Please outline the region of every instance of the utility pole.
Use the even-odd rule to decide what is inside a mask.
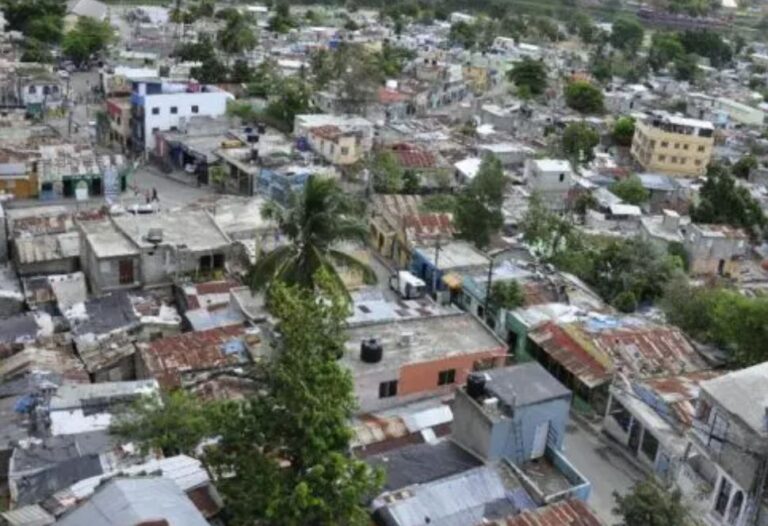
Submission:
[[[492,284],[493,270],[494,260],[492,256],[490,258],[487,277],[486,286],[486,291],[484,305],[484,311],[486,322],[489,317],[489,305],[490,301]]]
[[[436,242],[435,253],[433,276],[432,283],[432,290],[434,299],[437,300],[437,288],[438,270],[438,266],[439,256],[441,248],[441,239],[438,234]]]

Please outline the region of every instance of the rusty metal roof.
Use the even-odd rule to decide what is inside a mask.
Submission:
[[[551,321],[544,324],[529,334],[530,339],[534,342],[556,362],[562,366],[570,373],[577,378],[589,388],[596,387],[610,381],[612,376],[611,368],[598,362],[595,358],[585,351],[581,344],[577,341],[562,327]]]
[[[706,364],[679,328],[654,323],[635,317],[594,316],[577,322],[558,325],[553,322],[549,322],[532,333],[530,338],[554,359],[588,386],[592,387],[608,381],[614,369],[619,369],[630,377],[647,378],[655,376],[672,376],[706,369]]]
[[[648,379],[643,382],[643,386],[651,391],[666,404],[677,421],[687,428],[691,427],[695,414],[695,402],[699,395],[699,386],[700,382],[721,376],[725,372],[717,371],[700,371],[681,375]]]
[[[518,515],[504,519],[482,523],[488,526],[605,526],[582,500],[571,499],[561,501],[539,508],[524,511]]]
[[[228,326],[202,331],[185,333],[160,339],[141,346],[141,357],[149,373],[156,378],[162,387],[168,389],[181,386],[181,373],[221,368],[250,362],[251,358],[244,341],[246,334],[245,328],[241,326]]]
[[[410,214],[403,217],[403,222],[406,233],[409,240],[416,240],[439,237],[443,239],[452,237],[456,230],[454,227],[452,214],[448,213],[420,213],[416,214]]]

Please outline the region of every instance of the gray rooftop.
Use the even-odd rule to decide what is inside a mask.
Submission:
[[[531,362],[523,364],[487,371],[486,374],[489,379],[486,383],[486,391],[491,393],[503,402],[511,407],[519,407],[539,403],[558,398],[570,398],[571,392],[537,362]]]
[[[138,250],[108,219],[100,221],[88,221],[80,223],[81,227],[86,238],[90,244],[95,254],[98,258],[106,258],[135,255],[138,255]]]
[[[474,247],[471,243],[461,240],[455,240],[441,245],[440,251],[438,257],[438,268],[445,271],[465,269],[475,267],[487,267],[490,261],[488,257]],[[436,250],[434,246],[418,246],[414,248],[419,251],[431,261],[434,261],[435,254]]]
[[[427,362],[436,359],[494,350],[504,352],[505,344],[490,330],[468,313],[459,313],[358,325],[347,329],[348,340],[346,344],[347,351],[342,359],[342,363],[355,373],[362,374],[379,370],[393,370],[404,364]],[[365,363],[360,358],[360,344],[364,339],[377,338],[383,344],[383,359],[378,363]],[[409,335],[410,344],[402,345],[403,335]]]
[[[764,363],[740,370],[732,372],[714,379],[705,381],[700,384],[700,388],[711,396],[720,405],[732,414],[738,417],[757,434],[763,436],[768,436],[768,431],[765,425],[766,406],[768,408],[768,361]]]
[[[60,386],[51,399],[50,404],[51,411],[79,408],[86,404],[88,400],[95,400],[103,403],[124,401],[128,398],[135,397],[154,392],[157,388],[157,383],[155,379],[143,380],[112,382],[104,382],[93,384],[67,384]]]
[[[139,323],[139,319],[126,292],[115,292],[106,296],[88,299],[84,304],[85,314],[78,312],[70,315],[73,335],[78,336],[92,333],[97,335],[105,334],[120,328],[129,328]]]
[[[416,484],[422,484],[460,473],[482,465],[481,461],[451,441],[444,441],[437,444],[424,443],[405,447],[389,452],[367,458],[366,462],[373,466],[382,468],[386,473],[386,480],[384,488],[389,491],[395,491]]]
[[[126,478],[113,479],[99,488],[93,497],[71,512],[63,516],[57,523],[62,526],[132,526],[146,522],[164,519],[167,526],[208,526],[208,523],[180,488],[172,480],[156,477]]]
[[[128,215],[114,217],[113,219],[118,228],[138,246],[144,248],[151,248],[155,245],[148,242],[145,238],[150,229],[161,229],[163,238],[161,245],[173,245],[177,247],[186,247],[192,251],[218,250],[229,245],[229,240],[218,228],[207,212],[199,210],[183,210],[185,211],[167,212],[137,216]]]

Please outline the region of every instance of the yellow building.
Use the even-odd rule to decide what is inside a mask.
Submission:
[[[688,177],[703,175],[711,159],[714,145],[714,128],[711,122],[701,120],[684,118],[663,114],[655,114],[644,120],[637,120],[631,148],[632,157],[647,171],[659,172],[675,176]]]
[[[331,125],[326,125],[309,129],[308,138],[309,144],[316,153],[324,158],[329,163],[340,166],[353,164],[360,160],[365,153],[362,143],[362,133],[352,130],[344,131],[337,126]]]

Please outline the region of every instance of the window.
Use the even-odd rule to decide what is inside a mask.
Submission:
[[[177,114],[178,112],[178,108],[174,106],[170,108],[170,113],[173,114]]]
[[[658,161],[660,162],[664,162],[666,160],[666,156],[664,155],[659,155],[658,157]]]
[[[121,125],[122,121],[120,116],[117,116],[116,120],[118,125]]]
[[[43,86],[43,94],[45,95],[49,95],[50,93],[50,87],[48,86]]]
[[[170,131],[178,131],[178,127],[176,126],[171,126],[170,129]]]
[[[698,152],[703,152],[705,151],[705,147],[704,145],[700,145],[699,147],[698,145]]]
[[[689,149],[689,145],[687,144],[683,144],[683,148],[684,150],[688,150]]]
[[[53,86],[51,86],[51,93],[56,94],[60,93],[59,92],[59,87],[55,85]]]
[[[650,461],[655,461],[658,450],[659,444],[658,440],[649,432],[648,433],[647,429],[643,436],[642,444],[641,445],[641,449]]]
[[[330,153],[332,156],[335,152],[335,146],[336,145],[332,144],[330,146]]]
[[[675,149],[679,149],[680,147],[680,143],[674,143],[674,147]]]
[[[740,515],[744,499],[744,495],[742,491],[736,491],[731,501],[731,505],[730,509],[728,513],[728,524],[735,525]]]
[[[199,107],[196,105],[192,105],[191,107],[191,111],[194,115],[195,114],[199,113]]]
[[[715,411],[714,415],[711,419],[707,440],[707,444],[714,452],[721,453],[726,437],[728,428],[728,423],[723,416],[722,416]]]
[[[720,515],[720,516],[724,516],[727,507],[731,492],[732,488],[732,484],[728,481],[726,477],[722,477],[720,483],[719,488],[716,499],[714,511]]]
[[[702,161],[698,159],[695,160],[695,164],[696,166],[700,166],[702,165]]]
[[[677,157],[675,156],[671,156],[670,159],[670,163],[674,163],[673,164],[677,163]]]
[[[349,154],[349,148],[347,147],[341,147],[341,155],[345,156]]]
[[[621,403],[614,398],[613,398],[611,402],[610,413],[611,416],[621,428],[623,431],[628,432],[630,426],[631,420],[631,415]]]
[[[158,107],[153,107],[151,111],[153,115],[159,115],[160,111],[160,108]]]
[[[559,176],[559,182],[563,182],[565,177],[565,175],[564,173],[560,173]]]
[[[159,128],[157,127],[153,127],[155,128],[152,128],[151,132],[152,134],[156,134],[159,130]]]
[[[685,157],[680,157],[680,163],[681,165],[685,165],[687,162],[687,158]]]
[[[650,146],[651,148],[655,148],[656,144],[656,140],[651,140],[650,142]]]
[[[440,371],[438,375],[438,386],[449,385],[455,383],[455,375],[456,369],[449,369],[448,370]]]
[[[381,382],[379,385],[379,398],[387,398],[396,396],[397,394],[398,380],[390,380],[392,381]]]
[[[36,94],[36,86],[32,85],[30,87],[29,85],[28,92],[30,94]]]
[[[223,269],[224,267],[225,258],[224,254],[214,254],[213,257],[213,268],[216,269]]]
[[[665,148],[669,146],[669,143],[666,141],[662,141],[660,144],[661,147]]]
[[[202,270],[207,270],[211,268],[212,267],[212,263],[213,261],[211,256],[209,255],[204,255],[199,258],[199,269]]]

